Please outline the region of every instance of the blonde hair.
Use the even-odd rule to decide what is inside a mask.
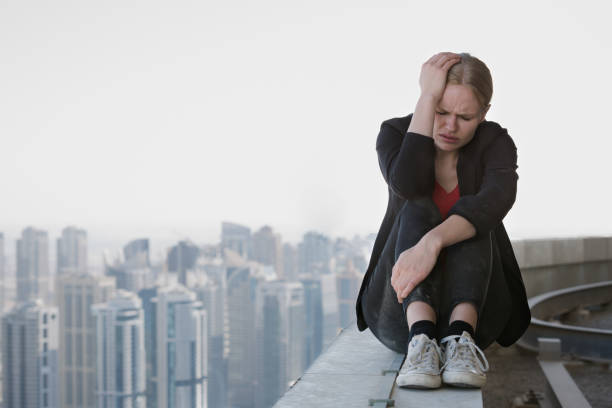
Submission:
[[[480,103],[483,109],[490,103],[493,92],[493,86],[491,74],[487,66],[479,59],[470,55],[469,53],[460,53],[461,61],[453,65],[448,72],[446,84],[468,85],[471,88],[475,96]]]

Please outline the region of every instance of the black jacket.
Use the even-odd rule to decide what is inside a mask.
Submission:
[[[508,346],[516,342],[525,331],[531,318],[521,274],[509,239],[502,221],[515,201],[518,176],[516,172],[517,153],[515,144],[505,129],[495,122],[485,120],[479,124],[471,141],[460,149],[457,165],[457,174],[460,193],[460,198],[450,210],[447,215],[457,214],[467,219],[475,228],[477,234],[492,234],[493,244],[493,272],[482,314],[479,318],[475,341],[482,347],[486,347],[495,339],[500,345]],[[386,213],[376,239],[368,267],[356,302],[357,324],[360,331],[367,329],[361,308],[361,297],[383,249],[397,215],[405,200],[425,196],[431,197],[434,189],[435,175],[434,159],[435,153],[433,138],[407,131],[412,114],[405,117],[389,119],[382,123],[376,144],[380,169],[388,185],[389,197]]]

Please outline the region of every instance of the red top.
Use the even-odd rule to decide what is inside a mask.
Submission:
[[[433,200],[437,206],[442,216],[442,219],[446,219],[448,212],[460,197],[459,187],[458,183],[452,191],[447,193],[440,185],[436,179],[433,194]]]

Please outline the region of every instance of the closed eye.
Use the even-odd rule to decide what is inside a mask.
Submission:
[[[472,120],[470,119],[472,118],[463,117],[465,116],[460,116],[460,118],[466,121]],[[448,112],[444,112],[436,111],[437,114],[442,115],[446,115],[447,113]]]

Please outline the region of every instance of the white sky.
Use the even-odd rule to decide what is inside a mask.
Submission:
[[[0,231],[6,232],[8,253],[22,228],[29,225],[49,230],[52,248],[61,228],[69,224],[88,229],[90,242],[124,241],[142,236],[174,240],[188,236],[199,242],[217,242],[222,219],[258,228],[267,223],[293,243],[309,228],[339,237],[377,232],[386,207],[387,190],[378,167],[375,143],[381,121],[413,112],[419,93],[418,78],[422,62],[439,51],[469,52],[489,65],[495,85],[492,106],[487,117],[506,127],[518,147],[519,183],[517,201],[504,222],[512,238],[612,234],[609,212],[612,194],[608,181],[612,130],[610,110],[612,47],[608,2],[590,1],[491,2],[487,1],[411,2],[316,1],[300,2],[282,1],[0,1],[0,192]]]

